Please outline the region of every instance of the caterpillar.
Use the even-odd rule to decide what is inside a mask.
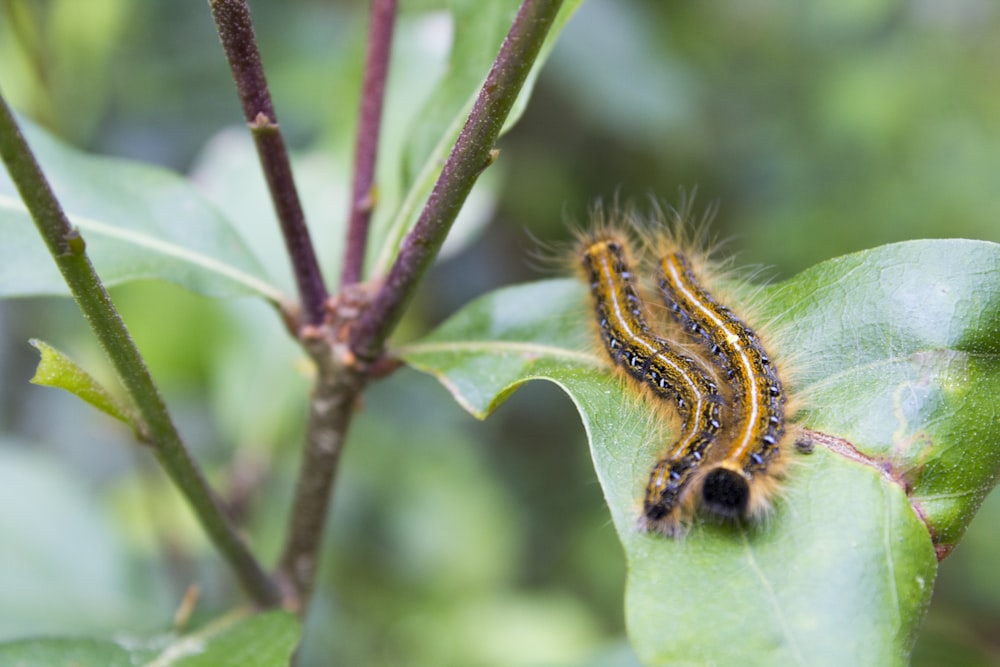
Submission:
[[[603,228],[582,239],[578,253],[589,284],[603,346],[614,365],[656,400],[672,403],[681,421],[679,436],[653,468],[646,489],[640,526],[646,530],[675,536],[681,527],[689,487],[717,436],[723,430],[722,415],[723,400],[716,383],[696,360],[679,352],[676,346],[654,334],[646,324],[626,254],[624,237]]]
[[[780,444],[785,434],[786,393],[775,366],[756,333],[728,308],[720,303],[699,283],[686,256],[681,251],[671,251],[662,256],[658,263],[658,281],[662,298],[673,317],[708,353],[709,361],[719,369],[728,386],[727,396],[731,402],[730,418],[725,436],[726,452],[699,474],[701,504],[707,512],[726,518],[734,518],[760,514],[765,510],[779,474]]]

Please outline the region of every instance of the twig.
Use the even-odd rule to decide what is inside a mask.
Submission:
[[[469,116],[416,224],[404,240],[400,252],[380,290],[353,330],[350,342],[353,353],[363,360],[373,360],[381,354],[386,340],[397,324],[412,297],[421,278],[435,258],[458,213],[479,176],[497,157],[494,144],[532,66],[561,5],[563,0],[524,0],[506,37]]]
[[[143,360],[85,252],[85,243],[78,230],[70,224],[21,133],[4,99],[0,95],[0,156],[77,303],[106,353],[142,419],[141,429],[144,441],[151,443],[156,457],[170,479],[185,497],[212,541],[233,570],[249,596],[260,606],[273,606],[279,602],[278,589],[251,552],[182,442],[163,401]]]
[[[370,20],[368,48],[356,142],[352,194],[349,217],[349,225],[340,285],[345,286],[358,282],[362,275],[370,221],[377,197],[374,176],[380,129],[385,86],[391,48],[397,4],[397,0],[372,0]]]
[[[305,221],[304,213],[295,187],[289,158],[280,130],[267,85],[253,29],[249,8],[245,0],[210,0],[209,4],[237,87],[245,118],[249,125],[289,254],[306,320],[309,324],[319,324],[325,316],[325,306],[328,295]]]

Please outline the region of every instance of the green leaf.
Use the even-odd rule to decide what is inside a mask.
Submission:
[[[137,432],[141,430],[137,418],[128,407],[116,398],[101,384],[66,355],[44,342],[37,339],[31,339],[29,343],[40,352],[41,357],[35,373],[30,382],[42,386],[61,388],[77,396],[107,414],[129,425]]]
[[[148,660],[156,655],[156,651],[149,648],[129,648],[111,640],[88,638],[51,638],[16,640],[0,644],[0,663],[22,667],[133,667],[137,664],[148,664]]]
[[[399,350],[407,362],[439,378],[469,412],[484,418],[520,384],[535,377],[553,381],[567,391],[581,413],[598,475],[629,563],[626,603],[628,631],[639,656],[648,665],[704,664],[905,665],[932,590],[938,554],[945,555],[961,535],[1000,470],[1000,331],[1000,245],[982,242],[951,240],[903,242],[824,262],[786,282],[756,291],[753,322],[762,322],[773,353],[800,366],[789,383],[807,404],[796,422],[815,433],[813,455],[790,453],[793,462],[771,516],[754,526],[728,526],[697,520],[685,538],[673,540],[638,532],[635,523],[644,485],[661,445],[641,404],[624,394],[591,340],[591,308],[585,286],[573,280],[546,281],[498,291],[474,302],[425,339]]]
[[[803,364],[809,428],[843,437],[876,460],[888,463],[909,489],[912,502],[926,519],[937,547],[943,555],[955,546],[983,499],[996,483],[1000,461],[1000,423],[996,418],[1000,388],[1000,266],[997,243],[951,240],[899,243],[825,262],[801,274],[783,290],[771,289],[769,294],[780,294],[782,302],[799,304],[795,312],[781,313],[776,298],[767,313],[782,320],[783,338]]]
[[[276,303],[285,299],[284,295],[269,283],[259,265],[227,221],[181,176],[144,164],[83,154],[65,145],[21,119],[22,130],[70,220],[81,231],[89,255],[106,286],[144,278],[162,279],[201,294],[220,297],[258,295]],[[0,296],[63,295],[70,294],[5,170],[0,177]]]
[[[163,661],[169,652],[165,650],[158,659],[149,666],[164,667],[171,665],[178,667],[282,667],[288,665],[300,638],[301,628],[295,616],[285,611],[271,611],[235,621],[226,619],[179,641],[175,646],[185,645],[190,652],[181,659]],[[169,651],[178,655],[182,651]]]
[[[134,639],[111,640],[88,638],[46,638],[17,640],[0,644],[0,664],[24,667],[132,667],[136,665],[147,667],[283,667],[289,664],[300,637],[299,623],[292,614],[280,610],[248,616],[244,613],[230,615],[197,632],[179,637],[171,636],[146,640]]]
[[[520,5],[520,0],[447,0],[444,4],[450,13],[453,38],[446,71],[406,135],[406,141],[397,147],[398,155],[387,155],[384,149],[380,154],[381,163],[395,169],[402,165],[402,173],[380,178],[380,182],[401,178],[399,202],[382,197],[379,210],[385,214],[377,216],[373,235],[378,241],[372,245],[378,252],[375,273],[384,273],[394,257],[405,233],[415,222],[471,109]],[[553,26],[505,123],[503,131],[509,130],[523,112],[537,76],[561,31],[582,0],[564,0]]]

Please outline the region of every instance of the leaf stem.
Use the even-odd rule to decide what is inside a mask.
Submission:
[[[289,156],[281,134],[266,80],[254,32],[249,8],[245,0],[208,0],[237,89],[245,118],[249,125],[280,225],[292,266],[306,321],[312,324],[320,324],[325,316],[325,306],[328,295],[319,265],[305,221],[305,217],[293,179]]]
[[[360,359],[373,360],[381,354],[386,340],[397,324],[415,292],[421,278],[435,258],[458,213],[479,176],[496,159],[495,142],[554,21],[563,0],[523,0],[512,26],[503,43],[470,114],[415,226],[406,237],[385,281],[374,297],[372,304],[361,316],[351,335],[351,349]]]
[[[377,194],[374,179],[386,80],[397,8],[397,0],[372,0],[367,54],[356,142],[352,193],[349,216],[349,225],[340,285],[348,285],[358,282],[362,276],[371,215],[377,199]]]
[[[22,135],[4,98],[0,94],[0,156],[77,303],[110,360],[142,419],[141,430],[142,439],[151,444],[156,457],[170,479],[185,497],[212,541],[233,570],[248,595],[260,606],[273,606],[279,602],[278,588],[252,554],[182,442],[163,401],[141,356],[86,254],[84,239],[68,220]]]

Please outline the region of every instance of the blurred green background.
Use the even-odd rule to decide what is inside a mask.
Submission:
[[[487,222],[436,267],[399,335],[403,339],[419,335],[477,295],[502,285],[551,275],[529,258],[538,245],[565,238],[567,219],[581,219],[596,198],[678,200],[678,188],[697,186],[701,203],[720,202],[716,228],[744,264],[770,265],[777,279],[835,255],[903,239],[953,236],[1000,239],[1000,6],[987,0],[678,2],[587,0],[561,38],[521,122],[501,143],[501,160],[474,208]],[[435,382],[406,369],[371,388],[345,454],[304,654],[305,664],[518,666],[633,665],[622,621],[623,559],[592,470],[582,429],[569,401],[550,385],[527,386],[484,424],[465,415]],[[131,444],[124,430],[64,394],[27,384],[36,358],[26,339],[45,338],[106,378],[107,368],[71,302],[33,298],[0,304],[0,600],[0,638],[45,632],[148,633],[165,629],[188,583],[203,587],[199,618],[209,618],[240,597],[146,452]],[[0,0],[0,87],[17,108],[80,147],[189,171],[225,209],[245,183],[225,180],[246,149],[237,102],[206,4],[156,0]],[[272,314],[260,303],[215,303],[160,284],[133,284],[113,293],[195,452],[219,487],[235,503],[259,552],[271,563],[280,547],[301,439],[309,369]],[[343,220],[366,19],[361,2],[251,2],[279,119],[298,153],[321,255],[334,257]],[[990,665],[1000,662],[1000,502],[994,493],[956,551],[944,562],[915,665]],[[403,136],[447,47],[447,21],[426,11],[441,3],[404,0],[386,132]],[[283,257],[261,258],[287,284]]]

